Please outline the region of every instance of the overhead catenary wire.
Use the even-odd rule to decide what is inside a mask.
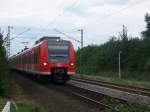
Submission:
[[[46,27],[41,29],[41,31],[46,31],[48,26],[57,20],[57,18],[63,15],[64,11],[63,12],[56,15],[45,27]],[[73,8],[79,2],[79,0],[75,0],[68,9],[70,9]],[[56,9],[57,7],[61,7],[63,5],[65,0],[63,0],[60,4],[58,4],[58,6],[56,6]],[[10,40],[13,40],[14,38],[17,38],[18,36],[25,32],[23,32],[19,34]],[[53,30],[53,29],[52,30]],[[25,31],[26,32],[26,31]]]
[[[51,22],[47,24],[45,28],[41,29],[43,31],[47,30],[47,27],[58,19],[58,17],[62,16],[64,13],[64,9],[61,14],[60,12],[59,14],[55,16],[53,20],[51,20]],[[74,7],[79,1],[80,0],[75,0],[68,9],[70,9]],[[59,6],[63,4],[65,2],[63,1]],[[53,29],[52,28],[52,30],[53,30]]]
[[[129,6],[121,9],[117,11],[111,13],[103,17],[105,18],[102,19],[105,19],[115,15],[130,8],[134,7],[141,4],[142,3],[148,0],[141,0],[140,2],[136,3],[134,4],[136,5]],[[45,30],[49,29],[47,28],[51,23],[55,22],[58,18],[58,17],[63,15],[64,11],[63,12],[58,14],[58,15],[55,16],[53,20],[51,20],[51,22],[46,25],[45,29],[43,29],[41,30]],[[78,2],[80,0],[75,0],[75,2],[73,2],[71,6],[68,8],[73,8]],[[61,7],[64,3],[65,0],[62,0],[64,1],[60,3],[57,7]],[[100,20],[102,20],[101,18]]]
[[[75,37],[70,36],[65,34],[65,33],[62,32],[57,29],[52,29],[55,31],[66,36],[67,37],[79,43],[80,43],[82,42],[76,39],[75,38]]]
[[[52,22],[56,21],[56,19],[64,13],[64,11],[60,14],[56,15],[52,21],[46,25],[45,29],[42,29],[43,31],[47,29],[47,28]],[[14,37],[9,40],[12,40],[18,37],[24,33],[30,30],[31,29],[29,29],[25,30],[25,31],[20,33]],[[70,8],[71,8],[80,0],[75,0],[75,2],[73,2]],[[63,5],[65,0],[63,0],[56,8],[61,6],[62,5]]]
[[[106,15],[101,18],[98,19],[100,20],[96,20],[95,23],[98,25],[100,23],[102,24],[100,25],[105,24],[104,20],[108,19],[108,18],[118,14],[122,12],[137,6],[140,5],[141,5],[149,0],[139,0],[141,1],[136,2],[138,3],[132,4],[129,6],[125,7],[121,9],[108,14],[109,15]],[[86,24],[81,27],[86,27],[88,25],[94,24],[92,23],[88,23],[90,24]],[[119,24],[119,26],[120,26],[120,25]]]
[[[120,13],[127,10],[139,5],[140,5],[145,2],[149,0],[140,0],[140,1],[134,4],[131,4],[131,5],[120,9],[111,13],[107,14],[108,15],[101,17],[103,18],[99,18],[99,20],[96,20],[97,25],[99,23],[103,23],[104,25],[104,22],[103,21],[110,17],[111,17]],[[88,25],[89,25],[91,24],[87,24],[85,25],[84,26],[84,27]],[[90,23],[92,24],[94,23]],[[97,21],[98,21],[98,22],[97,23]]]
[[[51,21],[51,22],[46,25],[45,28],[41,29],[43,30],[46,30],[48,26],[58,18],[61,14],[57,14]],[[65,0],[64,0],[55,7],[57,8],[61,7],[64,3]],[[22,34],[18,34],[17,36],[21,35]],[[23,31],[22,33],[24,33]],[[76,0],[76,1],[77,1],[78,0]],[[73,2],[73,4],[74,4],[74,3]]]
[[[18,37],[26,32],[30,31],[32,29],[29,28],[24,31],[18,34],[9,40],[12,40]]]
[[[126,7],[114,12],[110,13],[99,20],[106,20],[105,19],[120,13],[126,10],[134,7],[138,5],[140,5],[145,2],[149,0],[142,0],[140,1],[135,4],[129,5],[131,6]],[[103,21],[101,21],[101,22],[102,22]],[[89,24],[88,23],[88,25],[89,25]]]
[[[103,17],[101,20],[105,20],[105,19],[120,13],[126,10],[134,7],[138,5],[140,5],[148,0],[142,0],[140,1],[135,4],[129,6],[121,9],[117,11],[111,13]],[[63,32],[57,31],[57,32],[62,34],[66,36]],[[75,40],[76,42],[76,39],[72,39]],[[56,32],[56,29],[55,30]],[[69,35],[69,37],[70,37],[70,36]],[[71,35],[71,37],[72,37],[72,36]]]
[[[106,18],[107,18],[117,14],[126,10],[134,7],[134,6],[141,5],[141,3],[143,3],[149,0],[142,0],[140,1],[135,4],[129,6],[121,9],[117,11],[111,13],[103,17]]]

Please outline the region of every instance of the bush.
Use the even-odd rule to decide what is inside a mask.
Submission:
[[[5,55],[5,50],[3,46],[3,38],[2,40],[3,35],[1,33],[0,35],[0,96],[4,96],[8,95],[8,84],[9,86],[8,81],[9,83],[8,79],[9,75],[8,77],[8,68],[7,61]]]
[[[145,64],[145,68],[146,70],[150,70],[150,57],[147,62]]]

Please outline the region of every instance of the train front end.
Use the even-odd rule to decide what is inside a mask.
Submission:
[[[47,39],[46,44],[47,42],[48,56],[48,66],[50,71],[51,77],[52,80],[56,82],[62,82],[64,83],[72,77],[75,73],[75,53],[72,43],[70,41],[62,40],[59,38],[54,38],[52,39]]]

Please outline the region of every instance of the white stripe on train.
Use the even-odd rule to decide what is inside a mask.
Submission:
[[[11,67],[14,69],[26,72],[34,74],[38,74],[47,75],[51,75],[51,72],[44,72],[32,70],[27,70],[19,68]],[[67,74],[71,75],[75,74],[75,72],[67,72]]]

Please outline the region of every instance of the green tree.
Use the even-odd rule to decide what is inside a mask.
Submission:
[[[76,55],[78,56],[76,58],[77,66],[81,64],[79,64],[80,56],[81,53],[82,57],[82,66],[81,71],[85,71],[88,73],[92,74],[100,72],[118,72],[118,55],[119,51],[122,51],[121,58],[121,67],[122,71],[127,72],[137,72],[140,74],[143,72],[148,73],[150,70],[150,15],[148,14],[146,14],[145,18],[146,26],[146,30],[142,32],[142,34],[143,38],[135,37],[129,37],[127,27],[126,27],[123,25],[122,29],[118,36],[114,36],[110,38],[110,40],[105,43],[101,45],[92,45],[85,47],[82,49],[77,51]]]
[[[3,44],[3,36],[0,32],[0,96],[3,96],[7,94],[8,92],[8,70],[7,61],[5,57],[5,50]]]
[[[144,67],[145,67],[146,70],[150,70],[150,57],[146,62]]]
[[[139,63],[140,67],[145,67],[145,70],[148,66],[150,54],[150,14],[146,13],[145,18],[146,26],[146,30],[142,32],[143,40],[142,41],[140,54],[142,55],[140,57],[142,58],[140,59],[141,61],[140,65]]]
[[[148,38],[150,38],[150,14],[146,13],[145,18],[146,26],[146,30],[142,32],[142,36],[147,39]]]

